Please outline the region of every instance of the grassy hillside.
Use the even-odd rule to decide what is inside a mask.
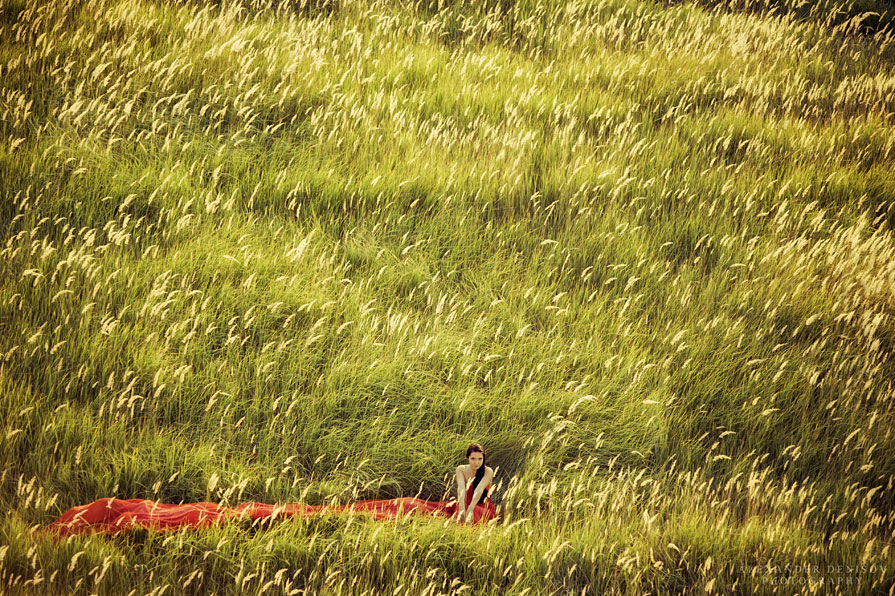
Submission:
[[[822,15],[759,5],[639,2],[632,0],[426,2],[297,0],[279,5],[121,0],[31,2],[0,0],[0,562],[0,584],[8,594],[471,594],[888,593],[895,584],[895,203],[895,37],[840,26]],[[482,441],[495,468],[500,521],[482,529],[426,518],[386,523],[335,515],[256,526],[236,524],[214,530],[53,540],[38,531],[69,507],[107,496],[177,501],[338,503],[397,496],[448,499],[454,469],[471,441]]]

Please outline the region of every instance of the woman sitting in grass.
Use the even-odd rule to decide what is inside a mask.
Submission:
[[[86,505],[72,507],[49,526],[49,530],[63,536],[91,532],[117,533],[137,528],[148,528],[162,531],[190,527],[202,527],[218,524],[233,518],[247,518],[253,520],[275,517],[304,517],[326,512],[337,513],[347,511],[371,515],[375,519],[393,519],[410,515],[433,515],[454,519],[459,523],[482,522],[492,519],[497,515],[489,494],[495,471],[485,464],[485,450],[477,443],[472,443],[466,453],[468,463],[456,467],[458,499],[445,502],[424,500],[413,497],[365,500],[342,506],[295,504],[275,505],[253,502],[242,504],[232,508],[209,502],[191,503],[176,505],[141,499],[129,499],[103,498]]]
[[[467,448],[466,456],[469,463],[457,466],[456,471],[458,502],[456,517],[457,521],[461,523],[473,521],[475,506],[470,503],[485,505],[486,508],[494,509],[490,499],[491,482],[495,473],[493,469],[485,464],[485,451],[479,443],[474,443]],[[467,495],[465,499],[460,499],[463,494]]]

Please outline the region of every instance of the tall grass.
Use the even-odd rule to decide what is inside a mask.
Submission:
[[[865,31],[799,6],[603,1],[365,2],[346,0],[199,3],[114,0],[28,2],[0,0],[0,502],[0,579],[5,593],[113,594],[246,593],[319,594],[888,593],[895,583],[893,348],[895,344],[895,69],[888,30]],[[470,441],[485,443],[501,518],[486,527],[460,527],[441,519],[410,519],[392,524],[344,515],[192,531],[51,539],[39,530],[67,508],[103,497],[321,504],[414,495],[435,500],[450,498],[454,468]]]

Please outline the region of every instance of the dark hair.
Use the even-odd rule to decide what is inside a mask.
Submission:
[[[473,493],[484,476],[486,465],[486,453],[483,447],[478,443],[473,443],[468,448],[466,452],[466,458],[468,459],[472,452],[482,452],[483,460],[482,466],[476,471],[472,485]],[[480,498],[479,503],[484,503],[487,495],[484,491]]]

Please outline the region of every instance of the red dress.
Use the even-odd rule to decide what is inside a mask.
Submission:
[[[162,531],[178,529],[184,527],[204,527],[243,517],[253,520],[270,517],[308,517],[319,513],[351,511],[370,515],[375,519],[384,520],[413,515],[432,515],[450,518],[457,512],[457,501],[440,502],[426,501],[411,496],[391,499],[365,500],[342,506],[288,504],[278,505],[250,502],[231,508],[208,502],[191,503],[178,505],[161,503],[149,500],[104,498],[89,504],[71,508],[49,526],[48,530],[64,536],[91,532],[118,533],[137,528],[149,528]],[[483,522],[496,517],[495,507],[490,498],[491,484],[487,486],[484,501],[474,506],[473,522]],[[470,483],[466,495],[467,508],[472,499],[473,488]]]

